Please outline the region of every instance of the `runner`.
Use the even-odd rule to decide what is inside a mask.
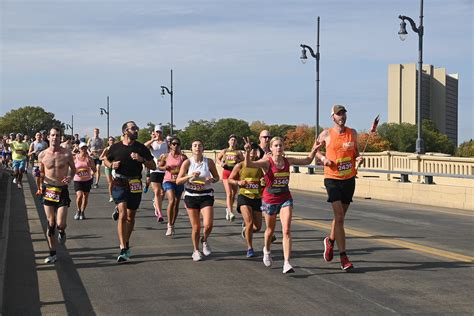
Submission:
[[[354,268],[353,264],[349,261],[346,250],[344,223],[345,216],[351,202],[355,188],[355,177],[357,173],[356,164],[360,163],[364,160],[359,154],[357,143],[357,134],[355,130],[350,128],[345,125],[347,119],[345,106],[339,105],[334,105],[332,109],[331,116],[334,123],[332,128],[329,128],[322,131],[318,138],[322,145],[326,145],[326,155],[318,151],[317,156],[322,162],[324,166],[324,182],[328,196],[328,200],[332,205],[334,215],[330,235],[324,239],[324,260],[328,262],[332,261],[333,255],[334,241],[337,242],[340,258],[341,267],[344,271],[348,271]]]
[[[37,185],[36,195],[39,196],[42,194],[41,186],[40,169],[40,165],[38,159],[39,154],[49,146],[43,139],[43,134],[38,131],[35,135],[35,141],[31,143],[28,154],[33,165],[32,172],[33,176],[35,177],[35,181]]]
[[[129,261],[131,255],[129,241],[134,227],[136,211],[139,207],[142,196],[142,184],[141,180],[142,176],[143,165],[149,169],[154,170],[156,166],[150,151],[141,143],[137,141],[139,127],[132,121],[128,121],[122,125],[123,140],[110,146],[108,153],[104,160],[105,166],[113,169],[112,176],[113,176],[112,195],[119,211],[118,234],[120,245],[120,253],[117,258],[117,262],[124,262]]]
[[[221,151],[217,156],[217,161],[219,161],[223,169],[222,174],[222,178],[224,186],[226,193],[226,220],[231,221],[235,221],[235,216],[233,212],[233,206],[237,192],[238,186],[234,184],[228,183],[228,178],[232,170],[236,164],[244,160],[243,154],[236,148],[237,144],[237,138],[235,134],[230,134],[228,141],[229,147]]]
[[[179,173],[181,165],[187,158],[187,156],[181,152],[181,142],[179,138],[173,136],[171,143],[170,152],[161,158],[159,168],[166,171],[164,177],[163,188],[166,194],[168,200],[167,215],[168,220],[166,236],[170,236],[174,235],[174,227],[179,209],[179,205],[184,188],[184,184],[178,185],[176,183],[176,179]]]
[[[199,250],[199,243],[201,232],[201,227],[200,214],[202,214],[203,220],[203,236],[201,239],[204,257],[211,255],[211,249],[208,243],[208,239],[213,227],[213,217],[214,191],[211,185],[219,180],[219,176],[214,161],[203,156],[203,144],[201,140],[194,140],[191,147],[192,157],[184,161],[180,169],[176,183],[177,185],[185,184],[185,203],[192,228],[192,240],[194,248],[192,256],[193,261],[198,261],[202,260],[202,256]]]
[[[104,167],[104,171],[107,181],[108,185],[109,201],[109,202],[113,202],[112,191],[112,169],[107,167],[104,163],[105,169]],[[115,138],[113,137],[109,137],[108,140],[108,145],[101,154],[100,159],[103,161],[106,157],[110,148],[115,142]],[[118,213],[117,211],[117,215],[118,217]]]
[[[11,142],[10,145],[12,154],[13,164],[12,162],[13,172],[13,178],[14,176],[13,182],[20,190],[22,187],[22,180],[23,174],[26,169],[26,159],[28,152],[28,144],[23,141],[23,134],[19,133],[16,136],[16,140]]]
[[[262,159],[266,155],[270,155],[271,153],[269,145],[270,140],[272,137],[269,131],[267,130],[263,130],[260,132],[259,139],[259,159]]]
[[[282,227],[282,235],[284,260],[283,273],[288,273],[295,272],[289,261],[291,253],[291,223],[293,208],[293,201],[289,187],[290,173],[289,169],[290,165],[307,165],[314,159],[317,149],[321,146],[315,141],[309,156],[305,158],[288,158],[284,157],[284,146],[282,138],[278,137],[273,137],[270,142],[271,155],[263,158],[257,161],[252,161],[250,155],[251,145],[249,139],[244,139],[246,152],[245,161],[246,166],[250,168],[262,168],[263,170],[266,185],[262,197],[262,210],[265,214],[266,227],[265,236],[265,244],[263,250],[263,263],[268,267],[272,266],[272,261],[270,248],[271,244],[271,237],[274,232],[277,218],[277,214],[280,214],[280,220]]]
[[[76,193],[76,199],[77,211],[73,218],[76,220],[82,220],[86,219],[85,214],[85,210],[87,206],[89,193],[91,189],[93,180],[92,174],[95,172],[96,168],[94,162],[87,152],[88,148],[86,143],[83,142],[79,144],[80,152],[74,156],[74,161],[76,170],[76,174],[74,176],[74,189]]]
[[[165,171],[157,169],[150,171],[150,177],[152,188],[154,193],[153,204],[155,210],[155,214],[158,222],[163,222],[162,210],[163,198],[164,192],[162,187]],[[159,161],[160,157],[168,152],[168,143],[164,140],[161,125],[157,124],[154,129],[152,133],[152,138],[144,144],[145,146],[150,149],[152,155],[153,155],[156,165],[159,165]]]
[[[49,256],[45,259],[44,263],[53,263],[57,260],[56,253],[55,229],[58,228],[58,239],[59,243],[64,245],[66,241],[67,213],[70,202],[68,187],[69,183],[76,172],[72,155],[69,150],[60,147],[60,130],[57,128],[52,128],[49,133],[49,137],[50,147],[40,153],[38,159],[39,159],[44,208],[48,223],[47,236],[50,252]],[[70,174],[67,173],[70,168]]]
[[[242,234],[247,243],[247,257],[250,258],[255,256],[252,240],[253,238],[253,233],[261,230],[262,223],[261,198],[262,189],[261,184],[261,179],[263,176],[263,171],[259,168],[252,168],[246,167],[244,163],[240,161],[234,168],[228,179],[229,183],[240,186],[237,202],[237,211],[242,214],[244,220]],[[251,143],[250,158],[253,161],[258,160],[259,150],[259,146],[255,143]]]
[[[101,174],[100,171],[100,167],[103,161],[99,159],[102,153],[104,146],[103,140],[99,137],[99,132],[100,132],[98,128],[94,128],[94,136],[89,139],[87,143],[87,147],[88,146],[90,150],[90,154],[96,166],[95,178],[95,182],[93,186],[94,188],[98,188],[99,186],[99,182]]]
[[[71,151],[73,150],[73,145],[70,138],[66,136],[62,136],[62,140],[60,146]]]
[[[23,137],[23,141],[26,145],[27,143],[28,148],[30,147],[31,143],[29,135],[26,135],[26,133]],[[29,168],[30,166],[30,157],[27,151],[26,158],[26,162],[25,173],[27,173],[28,166]]]

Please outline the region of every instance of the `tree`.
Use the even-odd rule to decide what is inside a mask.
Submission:
[[[0,117],[0,134],[4,134],[12,132],[17,133],[21,133],[32,136],[37,132],[43,130],[49,130],[53,127],[59,127],[64,132],[64,124],[54,118],[54,114],[50,112],[46,112],[41,106],[26,106],[18,109],[11,110],[2,117]]]
[[[144,143],[149,140],[151,139],[151,132],[154,130],[155,124],[151,122],[148,122],[147,125],[139,130],[138,135],[137,141]]]
[[[459,145],[459,146],[456,151],[456,156],[463,157],[474,157],[474,140],[472,139],[468,140],[470,141],[466,141]]]
[[[242,137],[250,136],[252,133],[247,122],[246,121],[230,118],[225,119],[221,119],[216,122],[212,130],[212,133],[210,138],[212,143],[216,146],[214,149],[221,149],[229,147],[228,143],[229,137],[232,133],[237,136],[237,148],[243,149],[243,142]]]
[[[311,150],[314,143],[315,137],[315,131],[314,127],[310,127],[307,125],[299,125],[294,129],[290,130],[286,133],[284,142],[286,150],[298,152],[307,152]]]
[[[177,134],[181,141],[181,148],[187,150],[191,149],[192,140],[199,139],[204,142],[204,149],[216,149],[215,144],[210,140],[210,136],[215,125],[215,121],[200,120],[198,121],[191,120],[186,128]]]
[[[357,137],[358,147],[359,151],[362,152],[363,151],[367,141],[367,137],[369,139],[367,145],[365,152],[379,152],[387,150],[390,150],[390,142],[379,135],[378,134],[374,134],[370,135],[369,133],[363,132],[362,133],[358,133],[358,139]]]

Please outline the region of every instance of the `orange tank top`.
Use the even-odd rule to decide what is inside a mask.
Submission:
[[[325,178],[337,179],[342,180],[352,178],[357,174],[355,158],[356,158],[356,148],[357,144],[356,139],[353,134],[353,130],[347,127],[346,127],[344,133],[340,133],[333,128],[328,128],[330,139],[329,145],[326,145],[326,158],[334,163],[330,166],[324,166],[324,174]]]

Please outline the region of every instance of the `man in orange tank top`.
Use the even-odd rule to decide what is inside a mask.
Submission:
[[[357,173],[356,167],[363,159],[359,154],[357,143],[357,132],[345,125],[347,117],[345,107],[341,105],[333,105],[331,116],[334,123],[332,128],[329,128],[322,131],[318,138],[319,142],[325,145],[326,149],[325,155],[318,150],[316,157],[321,160],[324,166],[324,182],[328,195],[328,200],[332,205],[334,215],[330,235],[324,239],[324,258],[327,262],[332,261],[333,255],[334,241],[338,246],[340,256],[341,268],[345,271],[351,270],[355,266],[349,261],[346,251],[345,239],[344,220],[355,190],[355,177]]]

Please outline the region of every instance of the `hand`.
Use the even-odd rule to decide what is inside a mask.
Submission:
[[[363,158],[365,157],[360,156],[356,157],[356,160],[355,158],[357,166],[359,166],[363,164],[365,159]]]
[[[209,183],[214,183],[217,181],[211,176],[209,177],[207,177],[205,181]]]
[[[247,183],[247,181],[245,180],[240,180],[237,182],[238,186],[242,187],[246,185]]]
[[[144,161],[144,159],[137,153],[133,152],[130,154],[131,158],[131,159],[135,160],[141,163],[145,162]]]
[[[249,152],[251,150],[251,146],[249,137],[243,137],[244,144],[244,148],[246,152]]]
[[[312,150],[313,152],[318,150],[320,150],[318,149],[322,147],[324,143],[321,142],[321,143],[316,139],[313,145]]]
[[[325,157],[323,158],[325,159],[322,159],[323,166],[330,166],[334,163],[333,162]]]
[[[114,161],[113,163],[112,161],[111,168],[115,170],[119,168],[120,166],[120,161]]]
[[[192,173],[193,178],[195,178],[199,177],[200,173],[199,171],[196,171]]]
[[[65,184],[69,184],[72,178],[71,176],[66,176],[60,181]]]

